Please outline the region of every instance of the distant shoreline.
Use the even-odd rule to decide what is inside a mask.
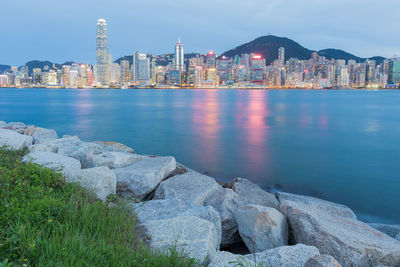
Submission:
[[[0,87],[0,89],[40,89],[65,90],[63,89],[72,90],[305,90],[316,91],[323,90],[321,91],[333,90],[337,91],[338,90],[371,91],[388,90],[399,90],[399,88],[340,88],[278,88],[256,87],[237,87],[233,88],[229,87],[220,87],[216,88],[210,87],[160,87],[136,88],[121,88],[117,87],[103,88],[90,87],[86,88],[76,88],[54,87]]]

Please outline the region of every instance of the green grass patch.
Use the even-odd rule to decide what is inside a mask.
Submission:
[[[92,194],[76,184],[67,184],[63,176],[50,170],[34,164],[25,164],[20,161],[25,151],[10,151],[0,147],[0,266],[150,266],[195,266],[195,262],[172,249],[170,255],[164,255],[148,249],[138,237],[135,217],[126,207],[122,201],[117,201],[111,207],[106,203],[96,200]]]

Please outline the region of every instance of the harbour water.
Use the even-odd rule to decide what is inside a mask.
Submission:
[[[226,182],[238,177],[248,178],[269,190],[284,190],[296,193],[311,195],[350,206],[362,220],[377,222],[400,223],[400,91],[335,90],[140,90],[17,89],[0,89],[0,121],[19,121],[55,129],[60,134],[75,134],[88,141],[100,140],[121,142],[134,148],[138,153],[175,156],[178,161],[196,170]]]

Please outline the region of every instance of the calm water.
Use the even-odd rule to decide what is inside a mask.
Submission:
[[[323,91],[289,90],[270,91],[262,90],[61,90],[39,89],[0,89],[0,120],[18,121],[56,129],[59,134],[72,134],[80,136],[84,140],[111,140],[121,142],[131,146],[139,153],[175,156],[179,162],[224,181],[229,181],[237,177],[249,178],[264,187],[283,188],[292,192],[308,194],[348,205],[364,220],[400,223],[400,91]]]

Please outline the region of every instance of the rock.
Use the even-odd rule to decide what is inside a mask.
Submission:
[[[1,127],[4,129],[6,129],[11,130],[20,134],[24,134],[25,131],[28,126],[21,122],[11,122]]]
[[[0,129],[0,147],[4,146],[16,150],[20,150],[26,148],[33,143],[33,138],[29,136],[23,135],[11,130],[5,129]]]
[[[59,146],[58,145],[54,143],[48,142],[49,143],[44,143],[32,145],[28,147],[28,149],[30,153],[39,152],[48,152],[57,153],[59,148]]]
[[[378,230],[379,231],[384,233],[390,236],[391,237],[396,238],[397,235],[400,234],[400,225],[392,225],[376,223],[369,223],[370,226]]]
[[[214,257],[213,256],[211,263],[207,266],[210,267],[237,267],[241,266],[246,267],[254,267],[255,265],[254,261],[247,258],[245,256],[233,254],[229,252],[223,251],[218,251]]]
[[[92,156],[93,160],[93,165],[97,167],[98,166],[106,166],[110,168],[121,168],[126,167],[145,158],[147,158],[147,156],[123,152],[104,152],[99,154],[95,155]]]
[[[95,168],[84,169],[79,172],[78,179],[79,184],[95,194],[101,200],[105,201],[109,195],[116,193],[116,176],[114,172],[107,167],[93,167]]]
[[[329,255],[323,254],[319,254],[321,255],[317,255],[311,258],[306,262],[305,267],[341,267],[342,265],[337,262],[336,259]]]
[[[103,150],[100,146],[94,143],[90,142],[84,142],[80,140],[76,135],[71,137],[65,137],[47,142],[44,144],[50,144],[48,143],[54,144],[58,146],[58,153],[67,156],[72,157],[79,160],[82,164],[82,168],[90,168],[95,167],[93,158],[97,155],[102,154]]]
[[[96,141],[94,143],[98,144],[99,146],[103,148],[104,151],[115,152],[120,152],[135,153],[135,151],[131,148],[123,144],[115,142]]]
[[[217,210],[219,214],[221,219],[222,229],[222,238],[221,247],[228,247],[233,244],[238,242],[240,239],[238,232],[238,227],[234,215],[235,212],[238,207],[238,196],[232,189],[220,187],[218,191],[217,191],[208,198],[206,200],[204,203],[205,205],[209,205],[213,207]]]
[[[49,152],[37,152],[35,153],[29,153],[28,155],[24,156],[22,161],[26,163],[29,162],[35,163],[47,168],[51,169],[57,172],[61,172],[65,177],[67,182],[76,182],[81,169],[81,165],[79,161],[73,158],[58,154]]]
[[[400,232],[395,238],[396,240],[400,241]]]
[[[138,200],[142,200],[147,195],[157,188],[161,181],[168,177],[168,175],[174,171],[176,167],[176,162],[174,157],[158,157],[156,158],[146,158],[135,163],[127,167],[115,169],[117,177],[117,192],[126,195],[130,195],[134,197]]]
[[[288,244],[288,227],[286,217],[276,209],[268,207],[255,205],[246,205],[238,208],[235,214],[236,221],[238,225],[239,233],[250,252],[260,252],[269,249],[286,245]]]
[[[193,216],[201,218],[206,220],[212,222],[217,232],[218,240],[218,246],[220,245],[221,241],[222,232],[221,227],[221,221],[218,213],[213,207],[209,206],[189,206],[175,199],[167,199],[163,200],[154,200],[138,203],[132,205],[133,210],[136,215],[139,222],[142,223],[155,220],[167,219],[179,216]]]
[[[170,253],[170,248],[174,247],[188,256],[199,260],[201,264],[206,265],[214,256],[218,248],[218,236],[213,224],[206,220],[193,216],[179,216],[174,218],[151,221],[142,224],[151,238],[149,242],[149,247],[165,253]]]
[[[58,138],[57,134],[55,130],[49,129],[33,126],[28,126],[25,130],[24,134],[33,137],[33,143],[36,144],[45,142],[57,139]]]
[[[260,252],[253,254],[245,255],[248,259],[252,260],[256,259],[255,262],[258,266],[260,265],[264,267],[304,267],[305,263],[311,258],[315,256],[320,254],[317,248],[312,246],[308,246],[303,244],[298,244],[293,246],[284,246]]]
[[[257,185],[246,179],[238,178],[231,183],[232,190],[238,194],[241,201],[245,204],[262,205],[260,206],[272,207],[279,210],[279,204],[276,198],[273,194],[267,192],[262,189]]]
[[[218,191],[220,187],[214,179],[208,176],[197,173],[197,172],[190,171],[185,174],[174,176],[165,181],[160,184],[155,193],[154,199],[172,199],[174,198],[191,205],[203,205],[206,199],[207,199],[214,193]]]
[[[281,204],[280,207],[282,212],[287,216],[292,233],[296,242],[314,246],[318,248],[321,253],[327,254],[333,256],[341,265],[345,266],[360,267],[382,265],[388,265],[395,266],[400,264],[400,242],[378,231],[366,224],[357,220],[355,215],[348,207],[311,197],[294,195],[286,193],[276,193]]]

